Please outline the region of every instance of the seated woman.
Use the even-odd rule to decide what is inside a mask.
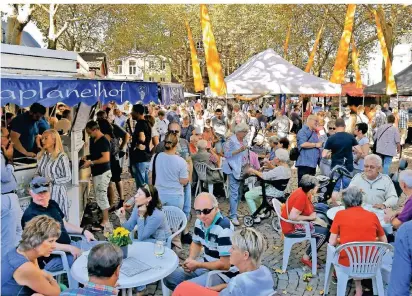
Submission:
[[[162,207],[157,190],[153,185],[147,185],[139,188],[135,197],[135,206],[128,221],[123,224],[122,226],[130,231],[132,231],[137,224],[137,230],[138,236],[137,241],[155,242],[157,240],[165,240],[172,234],[164,212],[162,211]],[[132,206],[125,204],[123,208],[120,209],[120,215],[124,217],[125,215],[125,209]]]
[[[59,285],[53,277],[48,273],[40,269],[37,260],[40,257],[49,257],[56,246],[56,240],[59,238],[61,231],[59,222],[45,215],[40,215],[29,221],[25,226],[20,243],[17,248],[9,251],[1,261],[1,289],[2,295],[19,295],[24,296],[39,293],[45,296],[55,296],[59,295],[61,291]]]
[[[335,247],[338,243],[338,236],[341,244],[352,242],[375,242],[377,237],[380,242],[388,242],[380,222],[375,213],[366,210],[361,207],[363,194],[359,187],[354,186],[350,186],[342,192],[343,199],[342,199],[346,209],[337,213],[330,230],[331,234],[330,235],[329,244]],[[346,253],[344,252],[340,254],[339,263],[345,266],[349,266],[349,260]],[[362,288],[361,281],[355,279],[356,296],[362,296]]]
[[[199,163],[205,163],[210,167],[215,168],[219,167],[218,163],[220,158],[213,152],[208,152],[207,149],[208,144],[206,140],[199,140],[197,144],[198,151],[196,154],[192,155],[192,159],[194,164]],[[213,193],[213,184],[218,183],[223,181],[223,176],[221,171],[217,171],[207,170],[207,181],[209,193]]]
[[[289,155],[288,151],[282,148],[276,149],[275,156],[273,162],[275,166],[270,162],[266,163],[270,169],[270,170],[266,172],[261,172],[251,168],[248,171],[249,174],[255,175],[265,180],[283,180],[291,178],[291,171],[287,163],[289,159]],[[262,200],[262,186],[257,186],[245,193],[245,198],[251,214],[253,214],[257,209],[257,203],[261,204]],[[277,198],[284,197],[284,191],[279,190],[273,186],[266,184],[266,195],[271,198]],[[260,223],[262,217],[257,216],[254,221],[256,223]],[[264,216],[263,212],[261,215]]]
[[[278,146],[279,142],[279,138],[276,136],[271,136],[268,140],[270,148],[269,152],[269,156],[268,158],[271,162],[275,157],[275,151],[279,148]]]
[[[267,267],[260,264],[261,256],[265,249],[265,240],[262,234],[252,228],[245,228],[235,232],[232,237],[232,247],[230,250],[230,263],[238,268],[239,274],[231,279],[228,284],[223,284],[207,288],[201,286],[189,281],[185,281],[179,285],[174,291],[173,296],[189,296],[193,295],[212,296],[227,296],[231,295],[242,296],[250,295],[261,296],[266,296],[274,293],[273,287],[274,283],[271,273]]]
[[[292,193],[286,202],[281,214],[284,219],[295,221],[312,221],[316,220],[316,213],[312,201],[313,196],[315,195],[318,189],[318,181],[315,176],[308,175],[304,175],[299,183],[299,188]],[[303,224],[294,224],[283,221],[281,221],[281,226],[283,234],[287,237],[296,238],[305,236],[305,229]],[[328,237],[329,233],[328,229],[317,225],[315,227],[311,222],[311,236],[316,239],[317,247],[317,251],[324,244]],[[312,252],[310,244],[305,254],[300,261],[307,266],[312,267],[312,263],[310,259]]]

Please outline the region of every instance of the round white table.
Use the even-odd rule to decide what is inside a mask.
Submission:
[[[366,210],[367,210],[376,214],[381,224],[381,225],[384,229],[386,234],[388,234],[392,233],[392,225],[385,222],[384,219],[384,214],[385,216],[384,210],[378,209],[373,208],[371,205],[362,205],[362,207]],[[327,216],[330,220],[334,220],[335,216],[336,216],[337,212],[344,210],[346,208],[343,206],[339,206],[331,208],[327,211]]]
[[[165,252],[162,258],[156,258],[154,254],[154,243],[148,242],[133,242],[133,244],[128,246],[128,257],[133,257],[154,268],[130,277],[127,276],[121,272],[118,281],[119,286],[117,288],[122,290],[122,295],[132,295],[132,288],[149,284],[163,279],[173,272],[178,266],[179,260],[177,255],[169,248],[165,247]],[[72,265],[71,272],[72,277],[77,281],[83,284],[87,283],[89,279],[87,268],[87,262],[89,251],[82,254]]]

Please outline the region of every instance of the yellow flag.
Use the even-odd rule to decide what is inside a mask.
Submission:
[[[290,36],[291,28],[291,24],[289,24],[289,25],[285,41],[284,46],[284,58],[287,59],[288,48]]]
[[[352,56],[353,66],[355,73],[356,88],[362,88],[363,84],[362,86],[361,74],[360,71],[358,57],[358,53],[355,44],[354,40],[352,40]]]
[[[322,23],[321,27],[317,35],[317,39],[316,39],[310,54],[309,58],[308,63],[305,69],[305,72],[309,73],[312,67],[314,60],[315,55],[317,50],[320,39],[323,31],[324,23]]]
[[[353,26],[355,10],[356,10],[356,4],[349,4],[348,7],[345,20],[344,29],[340,42],[339,47],[336,58],[333,72],[330,81],[334,83],[338,83],[340,84],[344,82],[344,75],[346,70],[348,59],[349,46],[350,44]]]
[[[376,11],[374,9],[373,11],[377,28],[377,33],[381,48],[385,64],[386,92],[387,95],[397,94],[397,89],[395,80],[388,51],[385,40],[383,34],[381,25],[379,17]]]
[[[210,19],[206,5],[201,4],[201,24],[203,35],[203,41],[205,53],[206,62],[211,92],[213,96],[222,96],[226,94],[226,85],[224,79],[222,68],[219,57],[214,36],[212,30]]]
[[[202,77],[200,69],[200,66],[195,46],[193,39],[191,30],[188,21],[185,21],[186,26],[188,33],[188,37],[190,46],[192,65],[193,75],[194,79],[194,83],[195,91],[199,92],[204,90],[204,86]]]

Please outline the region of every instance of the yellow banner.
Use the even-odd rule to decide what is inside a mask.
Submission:
[[[291,24],[289,24],[289,25],[285,41],[284,46],[284,59],[287,59],[288,48],[290,36],[291,28]]]
[[[352,40],[352,56],[353,66],[355,73],[356,88],[361,88],[363,87],[361,78],[360,67],[359,69],[358,53],[355,44],[354,40]]]
[[[206,62],[211,92],[213,96],[222,96],[226,94],[226,85],[224,79],[222,68],[220,61],[219,55],[217,49],[215,39],[212,30],[210,19],[206,5],[201,4],[201,24],[203,35],[203,41],[205,53]]]
[[[349,4],[348,7],[345,20],[344,29],[340,42],[339,47],[336,58],[333,72],[330,81],[334,83],[338,83],[340,84],[344,82],[344,75],[347,67],[349,47],[351,39],[352,32],[355,12],[356,8],[356,4]]]
[[[312,67],[314,60],[315,55],[319,44],[319,42],[323,32],[324,23],[322,23],[321,27],[317,35],[317,39],[316,39],[310,54],[309,58],[308,63],[305,69],[305,72],[309,73]]]
[[[192,66],[194,81],[194,87],[196,92],[199,92],[204,90],[204,86],[200,68],[200,66],[192,34],[188,21],[185,21],[186,27],[188,32],[188,36],[190,47],[191,54]]]
[[[386,90],[386,94],[389,95],[395,94],[397,93],[397,89],[395,80],[388,51],[384,37],[379,17],[376,11],[374,9],[373,11],[377,28],[377,35],[380,43],[383,56],[385,64],[385,70]]]

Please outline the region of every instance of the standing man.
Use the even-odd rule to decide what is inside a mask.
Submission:
[[[104,232],[111,231],[112,227],[109,221],[109,209],[110,207],[108,199],[108,188],[112,176],[110,164],[110,143],[101,131],[97,121],[89,121],[86,125],[86,133],[92,138],[90,142],[90,154],[82,159],[86,161],[85,162],[82,168],[86,168],[91,167],[93,185],[96,201],[103,213],[103,219],[101,223],[98,227],[99,230],[103,230]]]
[[[380,105],[376,105],[375,108],[375,116],[372,120],[372,127],[376,130],[382,126],[383,125],[387,123],[386,115],[383,111],[382,113],[381,107]]]
[[[217,108],[215,112],[215,116],[211,119],[211,126],[219,139],[219,140],[215,145],[216,151],[219,156],[223,153],[223,145],[225,141],[226,135],[228,128],[228,123],[226,117],[223,116],[223,113],[221,109]]]
[[[133,119],[136,120],[136,124],[134,132],[132,137],[132,141],[130,155],[131,166],[134,171],[134,175],[137,189],[145,184],[148,184],[148,174],[150,163],[151,158],[150,147],[151,138],[152,138],[151,128],[149,124],[145,119],[144,115],[146,110],[142,104],[133,105],[131,114]]]
[[[276,119],[267,126],[269,127],[273,127],[276,129],[278,138],[287,138],[291,129],[290,122],[291,122],[287,116],[282,113],[282,111],[278,111],[277,113],[276,111]]]
[[[155,124],[155,129],[156,127],[158,134],[159,132],[159,142],[164,141],[165,137],[166,134],[168,129],[169,123],[168,119],[166,119],[165,112],[164,110],[159,110],[158,115],[158,119],[156,123]]]
[[[34,153],[36,149],[35,141],[36,137],[39,133],[38,122],[46,113],[46,108],[39,103],[35,103],[30,106],[29,111],[19,115],[14,118],[11,123],[11,140],[14,146],[14,158],[27,156],[28,157],[36,157],[36,153]]]
[[[127,118],[126,117],[121,111],[121,110],[117,108],[115,109],[114,110],[114,116],[115,114],[114,123],[117,125],[123,128],[124,128],[125,123]]]
[[[307,119],[306,123],[298,133],[297,136],[297,148],[299,149],[300,153],[295,165],[297,167],[298,175],[298,183],[299,183],[303,175],[307,174],[315,176],[316,172],[316,168],[321,155],[320,150],[323,144],[319,139],[316,132],[316,129],[318,125],[318,120],[316,115],[309,115]]]

